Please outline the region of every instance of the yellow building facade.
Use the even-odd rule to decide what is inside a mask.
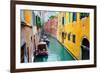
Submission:
[[[32,15],[32,11],[28,10],[24,10],[23,12],[25,23],[30,26],[33,25],[31,23]]]
[[[82,18],[80,18],[80,13],[79,12],[75,12],[76,16],[76,18],[73,22],[73,12],[60,12],[58,15],[58,27],[57,34],[57,38],[68,50],[73,56],[75,59],[80,60],[81,58],[81,43],[83,38],[85,38],[89,40],[90,40],[90,23],[89,20],[90,22],[90,17],[88,16],[86,16]],[[62,18],[63,18],[64,22],[62,22]]]

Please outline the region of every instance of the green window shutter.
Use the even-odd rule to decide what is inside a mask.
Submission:
[[[70,11],[68,14],[68,23],[70,23]]]

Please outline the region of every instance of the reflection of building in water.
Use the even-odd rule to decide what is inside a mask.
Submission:
[[[69,12],[60,12],[58,15],[58,27],[57,34],[57,38],[64,46],[68,48],[68,49],[76,59],[89,59],[89,48],[90,32],[90,18],[89,13],[85,13]],[[84,45],[83,41],[85,41],[86,44],[88,44],[88,45]],[[84,48],[81,46],[85,46]],[[83,39],[85,38],[86,40]],[[84,49],[85,51],[82,50]]]

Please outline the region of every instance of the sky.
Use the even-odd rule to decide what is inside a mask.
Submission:
[[[45,22],[48,21],[49,17],[52,16],[56,16],[58,12],[52,11],[47,11],[45,14],[44,22],[45,20]]]

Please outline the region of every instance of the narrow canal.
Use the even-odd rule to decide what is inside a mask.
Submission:
[[[48,36],[48,38],[50,41],[50,43],[48,47],[48,56],[43,57],[39,57],[35,58],[35,62],[44,62],[57,61],[67,61],[74,60],[74,59],[66,49],[65,47],[54,38],[50,36]]]

